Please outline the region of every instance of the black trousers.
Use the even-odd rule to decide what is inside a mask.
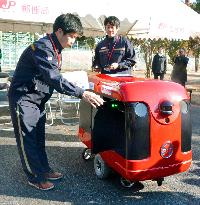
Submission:
[[[35,104],[31,103],[27,101],[23,101],[16,103],[13,99],[9,99],[10,110],[11,112],[11,117],[14,129],[17,145],[22,165],[24,171],[29,181],[38,183],[39,182],[45,181],[44,174],[52,169],[50,169],[45,148],[45,126],[46,116],[44,107],[40,108]]]
[[[160,76],[160,80],[163,80],[164,78],[164,73],[154,73],[154,79],[159,79]]]

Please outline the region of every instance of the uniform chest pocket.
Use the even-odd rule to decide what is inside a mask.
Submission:
[[[108,62],[108,50],[101,50],[103,51],[99,51],[100,62],[103,66],[107,64]]]
[[[105,57],[103,56],[107,57],[108,55],[108,50],[104,51],[100,51],[99,54],[101,57]]]

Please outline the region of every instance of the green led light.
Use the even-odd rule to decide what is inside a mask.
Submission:
[[[113,104],[115,103],[111,104],[112,109],[113,108],[117,108],[118,106],[118,104]]]

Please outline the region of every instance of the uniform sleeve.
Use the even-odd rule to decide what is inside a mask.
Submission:
[[[99,55],[99,46],[97,45],[95,49],[95,53],[94,58],[92,65],[93,68],[100,68],[100,64]]]
[[[188,62],[189,62],[189,58],[185,57],[184,56],[184,60],[183,60],[185,65],[187,66]]]
[[[58,62],[56,57],[55,59],[54,53],[48,46],[43,43],[41,44],[33,45],[36,47],[33,51],[33,57],[37,68],[44,82],[55,89],[58,92],[63,94],[70,95],[81,98],[84,91],[80,88],[69,82],[65,79],[63,78],[58,69]]]
[[[152,65],[152,71],[154,72],[155,71],[156,61],[156,54],[153,58]]]
[[[123,57],[121,62],[119,62],[119,67],[120,69],[124,68],[129,69],[133,66],[134,66],[136,62],[135,59],[135,51],[131,42],[127,39],[126,38],[125,47],[125,56]]]
[[[164,67],[164,71],[166,74],[167,68],[167,58],[165,56]]]
[[[177,57],[178,56],[174,57],[172,61],[174,61],[172,62],[176,64],[177,62]]]

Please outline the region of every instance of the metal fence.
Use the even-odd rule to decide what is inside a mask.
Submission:
[[[36,36],[35,34],[17,32],[19,33],[9,32],[5,33],[0,31],[0,47],[2,51],[1,67],[3,72],[8,71],[8,72],[14,70],[18,61],[20,56],[26,47],[31,44],[35,40]],[[62,52],[62,60],[63,58],[62,69],[65,70],[87,70],[91,68],[92,62],[92,58],[93,54],[91,49],[90,48],[87,44],[81,46],[80,47],[78,42],[76,42],[73,46],[72,48],[66,49]]]
[[[14,69],[19,58],[24,49],[32,42],[34,41],[34,34],[28,33],[16,33],[10,32],[4,33],[0,31],[0,47],[2,51],[2,57],[1,61],[2,71],[7,70],[12,70]]]

